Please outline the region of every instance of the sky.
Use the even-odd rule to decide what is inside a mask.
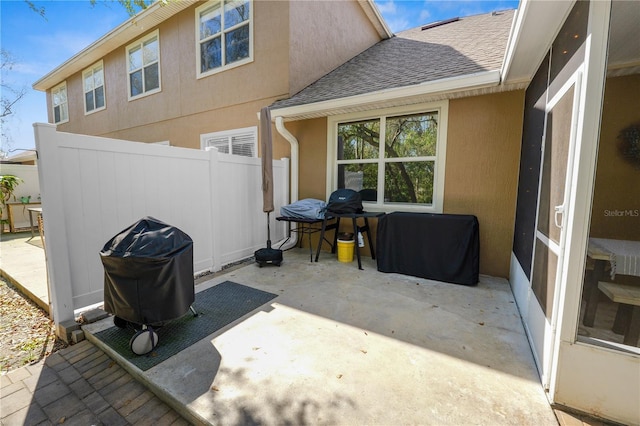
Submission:
[[[27,93],[14,108],[15,113],[6,121],[3,131],[9,133],[11,141],[0,148],[11,156],[35,147],[32,124],[36,122],[47,122],[46,95],[31,88],[35,82],[80,51],[127,20],[129,16],[124,7],[112,0],[97,0],[94,6],[88,0],[52,0],[31,2],[38,8],[44,8],[44,17],[33,11],[24,0],[0,0],[0,47],[11,55],[13,64],[12,70],[2,73],[2,95],[8,96],[5,86],[16,88],[26,88]],[[381,14],[392,32],[396,33],[403,30],[454,17],[461,17],[518,7],[518,0],[374,0]]]

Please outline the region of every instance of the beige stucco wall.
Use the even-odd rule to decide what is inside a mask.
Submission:
[[[82,77],[80,72],[67,78],[70,121],[57,126],[60,131],[104,136],[144,142],[170,141],[171,145],[194,148],[200,148],[199,138],[201,134],[257,125],[256,113],[263,107],[277,100],[286,98],[379,40],[379,36],[357,2],[343,1],[253,1],[253,62],[202,78],[196,76],[195,10],[201,3],[191,6],[154,28],[144,29],[140,34],[140,38],[158,29],[160,42],[161,92],[131,101],[127,98],[126,44],[103,57],[105,77],[106,109],[88,115],[84,115]],[[288,152],[288,144],[278,137],[276,150]],[[50,99],[48,94],[49,120],[52,121]]]
[[[324,0],[313,0],[309,1],[290,1],[290,83],[291,93],[294,94],[382,39],[377,32],[359,4],[353,1],[341,0],[328,1]]]
[[[640,94],[640,74],[622,77],[610,78],[606,80],[598,155],[590,233],[591,237],[636,240],[640,240],[640,170],[621,156],[618,149],[620,131],[633,124],[640,126],[640,98],[631,94]]]
[[[315,119],[284,123],[286,127],[298,140],[299,146],[299,199],[310,198],[325,199],[326,189],[327,136],[327,122],[326,118]]]
[[[162,92],[128,102],[125,45],[104,56],[106,110],[84,116],[81,72],[67,78],[70,121],[59,126],[60,131],[106,136],[145,142],[169,141],[176,146],[200,148],[200,134],[258,125],[257,113],[261,107],[288,96],[322,75],[377,41],[379,37],[356,2],[309,2],[255,1],[254,6],[254,62],[203,78],[196,79],[195,6],[186,9],[159,26],[160,38]],[[481,254],[481,273],[507,277],[512,239],[522,118],[523,91],[454,100],[450,101],[444,213],[476,214],[480,222]],[[286,124],[300,142],[300,198],[326,198],[326,118]],[[289,144],[274,131],[275,141],[274,158],[289,156]]]
[[[524,95],[523,90],[505,93],[450,100],[448,130],[444,206],[444,213],[477,215],[480,225],[480,273],[508,278],[513,236],[521,138]],[[286,123],[287,128],[300,140],[300,198],[311,198],[326,199],[326,173],[327,119],[316,119]],[[375,221],[373,221],[373,235],[375,239]]]
[[[258,1],[254,3],[254,57],[251,63],[202,78],[196,78],[195,13],[196,4],[159,25],[161,77],[161,92],[131,101],[127,97],[127,82],[125,45],[104,56],[106,110],[84,116],[83,93],[81,72],[67,79],[70,121],[58,126],[61,131],[105,136],[145,142],[170,140],[172,145],[199,149],[199,134],[258,125],[256,112],[274,101],[288,96],[288,58],[289,52],[288,3],[281,1]],[[156,30],[152,28],[142,33],[141,37]]]
[[[495,276],[508,277],[513,238],[521,140],[524,96],[523,90],[461,99],[450,101],[445,184],[444,213],[471,214],[478,216],[480,228],[480,273]]]

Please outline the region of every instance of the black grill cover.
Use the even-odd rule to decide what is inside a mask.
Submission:
[[[150,217],[145,217],[119,233],[105,244],[100,254],[105,273],[104,288],[104,310],[118,317],[135,324],[156,324],[179,318],[187,312],[195,300],[193,265],[193,242],[189,236],[177,228]]]
[[[339,214],[360,213],[363,211],[362,198],[361,194],[351,189],[342,188],[335,191],[330,195],[326,208],[329,213],[333,212]]]

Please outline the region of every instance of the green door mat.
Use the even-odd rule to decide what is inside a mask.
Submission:
[[[130,328],[119,328],[115,326],[95,334],[96,337],[114,350],[121,356],[143,371],[149,369],[220,329],[239,319],[248,313],[277,297],[277,295],[229,281],[226,281],[196,294],[193,307],[199,315],[195,318],[190,311],[180,318],[166,323],[161,327],[153,330],[158,334],[158,345],[151,353],[141,356],[136,355],[130,350],[129,341],[136,331]]]

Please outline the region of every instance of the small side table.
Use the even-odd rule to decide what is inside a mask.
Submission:
[[[307,219],[281,216],[276,218],[276,220],[286,222],[295,223],[297,227],[289,229],[291,232],[295,232],[299,234],[308,234],[308,239],[310,255],[310,261],[313,261],[313,255],[311,239],[311,234],[321,232],[320,224],[323,222],[323,219]],[[290,233],[287,238],[280,246],[281,248],[291,237]],[[302,248],[302,238],[299,238],[299,244]],[[322,239],[319,243],[322,244]]]
[[[340,214],[332,212],[325,212],[325,218],[322,223],[321,234],[316,254],[315,261],[318,262],[320,252],[323,240],[325,239],[325,230],[335,229],[335,233],[332,248],[332,253],[335,253],[337,243],[339,227],[341,218],[351,218],[352,220],[354,238],[356,238],[355,249],[358,262],[358,268],[362,270],[361,258],[359,248],[357,241],[358,232],[366,233],[368,241],[372,259],[375,259],[375,254],[370,233],[368,218],[378,218],[384,216],[385,212],[371,212],[349,213]],[[357,218],[364,218],[364,226],[360,227],[357,224]],[[333,224],[327,225],[327,221],[332,219],[336,217],[336,222]]]

